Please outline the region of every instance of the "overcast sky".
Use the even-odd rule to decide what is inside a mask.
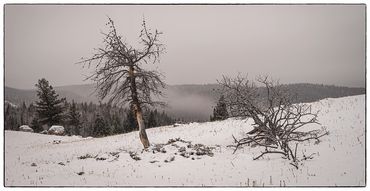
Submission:
[[[5,86],[26,89],[33,88],[38,79],[44,77],[54,86],[88,83],[92,82],[83,81],[84,77],[89,71],[76,64],[81,58],[91,56],[96,48],[100,47],[103,37],[101,33],[109,30],[105,25],[108,16],[113,19],[120,34],[125,37],[127,42],[133,44],[137,42],[143,16],[149,27],[163,32],[162,41],[166,46],[166,53],[161,56],[161,63],[156,66],[166,76],[165,81],[169,84],[197,84],[214,83],[224,75],[248,74],[252,77],[261,74],[268,74],[284,83],[319,83],[358,87],[365,87],[365,5],[228,5],[208,6],[170,5],[166,6],[120,5],[91,5],[87,6],[75,5],[5,5]]]

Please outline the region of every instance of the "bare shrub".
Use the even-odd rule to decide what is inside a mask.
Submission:
[[[262,153],[253,159],[256,160],[267,154],[281,154],[285,158],[292,161],[292,165],[298,168],[299,159],[297,156],[297,148],[300,143],[314,139],[317,140],[328,133],[325,128],[310,130],[302,127],[311,124],[320,124],[317,119],[317,113],[312,112],[310,104],[293,104],[294,98],[285,87],[267,77],[257,77],[256,82],[265,88],[258,88],[255,82],[251,81],[245,76],[239,75],[235,78],[224,77],[219,83],[223,87],[222,91],[225,96],[227,105],[231,116],[236,117],[251,117],[254,121],[253,130],[247,133],[245,137],[238,140],[233,136],[236,145],[230,145],[235,148],[234,152],[243,145],[258,146],[266,148]]]

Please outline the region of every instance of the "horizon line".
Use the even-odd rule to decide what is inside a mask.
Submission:
[[[366,85],[364,86],[348,86],[331,84],[317,83],[302,82],[299,82],[295,83],[283,83],[280,85],[291,85],[302,84],[319,85],[330,86],[348,88],[362,88],[366,89]],[[196,85],[200,86],[209,85],[218,85],[218,83],[186,83],[184,84],[166,84],[166,86],[185,86]],[[75,86],[94,85],[94,83],[88,83],[86,84],[75,84],[63,85],[53,86],[54,90],[56,88]],[[3,87],[5,92],[5,88],[10,88],[20,90],[34,90],[37,88],[22,88],[14,87],[4,84],[5,85]]]

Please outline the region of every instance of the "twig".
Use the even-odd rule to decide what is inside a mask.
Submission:
[[[252,159],[255,160],[256,160],[263,156],[263,155],[271,153],[281,154],[285,156],[286,156],[286,153],[279,151],[268,151],[264,152],[258,156]]]

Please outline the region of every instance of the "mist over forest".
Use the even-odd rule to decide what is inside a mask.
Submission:
[[[166,108],[160,108],[160,110],[164,110],[173,118],[188,122],[193,121],[207,121],[212,113],[214,107],[220,95],[221,86],[217,84],[211,84],[199,85],[193,84],[191,85],[168,85],[164,91],[166,95],[161,99],[167,103]],[[297,98],[296,102],[312,102],[326,98],[333,98],[340,97],[363,94],[365,93],[365,88],[359,88],[343,87],[328,85],[301,83],[299,84],[291,84],[285,85],[291,92],[297,94]],[[87,85],[75,85],[54,87],[56,91],[61,97],[65,97],[69,101],[73,100],[78,103],[86,102],[89,103],[91,102],[97,104],[99,100],[94,92],[95,88],[94,84],[89,84]],[[5,100],[17,105],[21,105],[23,101],[27,104],[37,101],[36,90],[22,90],[9,87],[5,87]]]

